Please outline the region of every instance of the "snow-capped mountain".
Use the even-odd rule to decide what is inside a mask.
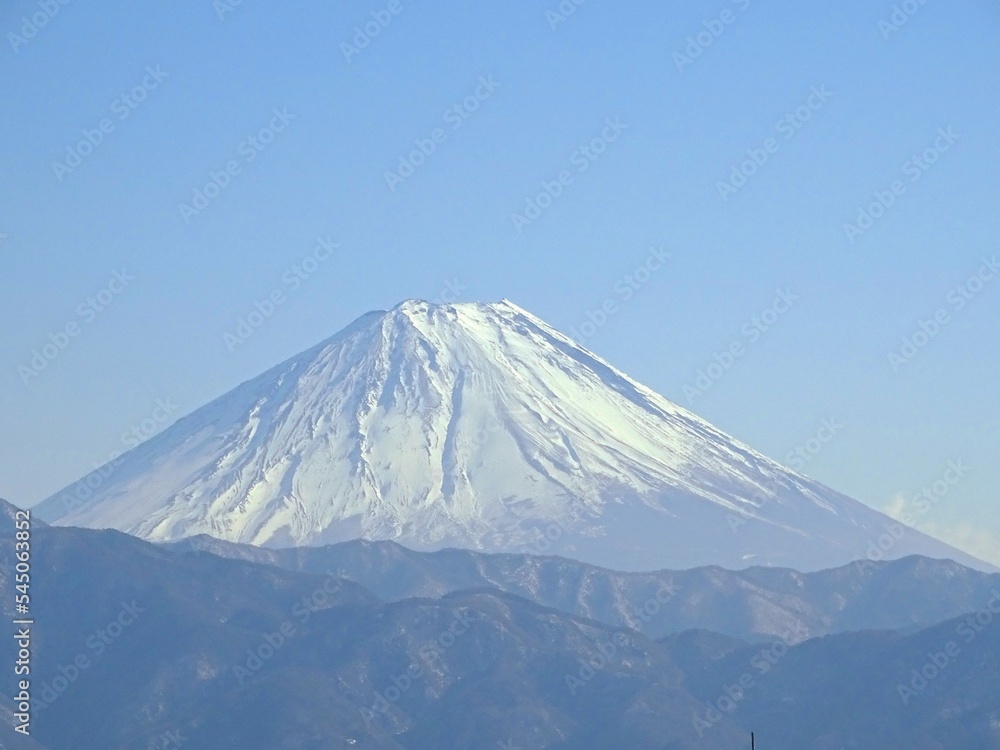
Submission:
[[[355,538],[392,539],[419,550],[455,546],[492,551],[554,552],[585,561],[625,569],[681,568],[702,565],[782,564],[807,571],[869,556],[894,558],[917,553],[983,567],[982,563],[773,462],[632,379],[532,315],[506,300],[499,303],[440,305],[408,300],[391,310],[364,315],[335,336],[277,366],[192,413],[107,467],[99,486],[71,485],[36,506],[35,515],[55,524],[119,529],[149,540],[174,540],[203,533],[230,541],[272,546],[313,545]]]

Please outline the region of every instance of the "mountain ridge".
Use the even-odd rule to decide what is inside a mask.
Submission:
[[[806,573],[784,568],[752,567],[734,571],[715,566],[685,570],[630,572],[610,570],[560,557],[448,549],[431,552],[412,551],[392,541],[371,542],[360,540],[324,547],[266,549],[228,543],[208,537],[196,537],[165,545],[179,553],[202,552],[305,572],[333,572],[366,588],[387,602],[416,597],[438,597],[473,588],[487,588],[513,594],[578,617],[593,618],[613,626],[629,628],[655,639],[691,628],[702,628],[750,642],[797,632],[796,641],[850,630],[884,629],[909,631],[932,625],[965,612],[1000,586],[1000,573],[983,573],[952,562],[914,556],[886,562],[861,561],[838,568]]]
[[[644,750],[724,750],[741,746],[751,727],[773,747],[955,750],[1000,748],[996,670],[1000,648],[999,617],[985,623],[979,616],[1000,611],[1000,594],[974,602],[976,611],[909,634],[884,630],[854,631],[788,644],[779,638],[753,643],[704,630],[681,632],[655,641],[633,630],[573,616],[514,595],[493,591],[460,591],[444,597],[385,602],[364,587],[336,576],[297,572],[202,553],[183,555],[119,532],[40,527],[33,543],[39,562],[33,576],[37,621],[53,623],[34,659],[35,737],[52,750],[90,746],[130,750],[162,746],[163,737],[184,737],[184,748],[297,750],[342,747],[391,750],[495,750],[499,743],[528,750],[601,750],[626,746]],[[953,656],[937,676],[914,684],[914,673],[946,647]],[[124,601],[138,612],[106,644],[93,637],[117,620]],[[13,579],[0,569],[2,611],[11,616]],[[13,672],[0,677],[0,697],[13,695]],[[983,625],[972,637],[962,635],[971,614]],[[10,662],[18,645],[5,638],[0,655]],[[14,540],[2,538],[0,557],[12,553]],[[57,680],[71,664],[79,665],[73,679]],[[13,737],[11,748],[36,748]],[[916,685],[903,701],[900,686]],[[945,644],[957,639],[959,652]]]
[[[728,567],[757,563],[814,570],[865,556],[871,543],[901,526],[889,518],[766,457],[641,384],[512,302],[441,305],[409,300],[390,310],[365,314],[338,333],[224,394],[121,457],[97,489],[74,484],[36,506],[40,517],[57,524],[117,528],[157,542],[206,533],[226,540],[272,546],[323,544],[357,538],[395,539],[424,550],[452,546],[491,551],[525,551],[546,543],[568,557],[634,570],[718,564]],[[983,565],[966,554],[913,530],[906,530],[887,553],[894,558],[917,553]]]

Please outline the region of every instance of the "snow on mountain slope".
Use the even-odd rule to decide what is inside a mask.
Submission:
[[[368,313],[330,339],[226,393],[123,456],[94,491],[77,482],[36,506],[35,515],[60,525],[116,528],[150,540],[172,540],[203,533],[231,541],[274,546],[326,543],[354,538],[393,539],[417,549],[457,546],[492,551],[552,551],[598,564],[635,569],[704,565],[783,564],[805,570],[837,565],[866,555],[871,543],[894,529],[898,538],[882,537],[890,558],[911,554],[953,558],[982,568],[982,563],[913,530],[906,530],[869,508],[776,464],[633,380],[506,299],[500,303],[440,305],[408,300],[390,311]]]

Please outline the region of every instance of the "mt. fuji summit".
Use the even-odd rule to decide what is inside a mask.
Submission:
[[[314,545],[353,539],[391,539],[418,550],[455,546],[488,551],[547,552],[620,569],[687,568],[710,563],[736,568],[759,564],[814,570],[868,557],[894,558],[912,554],[951,559],[982,569],[985,564],[764,457],[632,379],[532,315],[506,300],[493,304],[435,304],[409,300],[391,310],[368,313],[331,338],[217,398],[105,467],[106,477],[95,490],[78,481],[36,506],[35,515],[57,525],[114,528],[157,542],[205,534],[229,541],[271,546]]]

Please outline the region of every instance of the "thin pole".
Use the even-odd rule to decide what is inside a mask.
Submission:
[[[752,750],[755,750],[755,742],[754,733],[751,733],[751,744]]]

